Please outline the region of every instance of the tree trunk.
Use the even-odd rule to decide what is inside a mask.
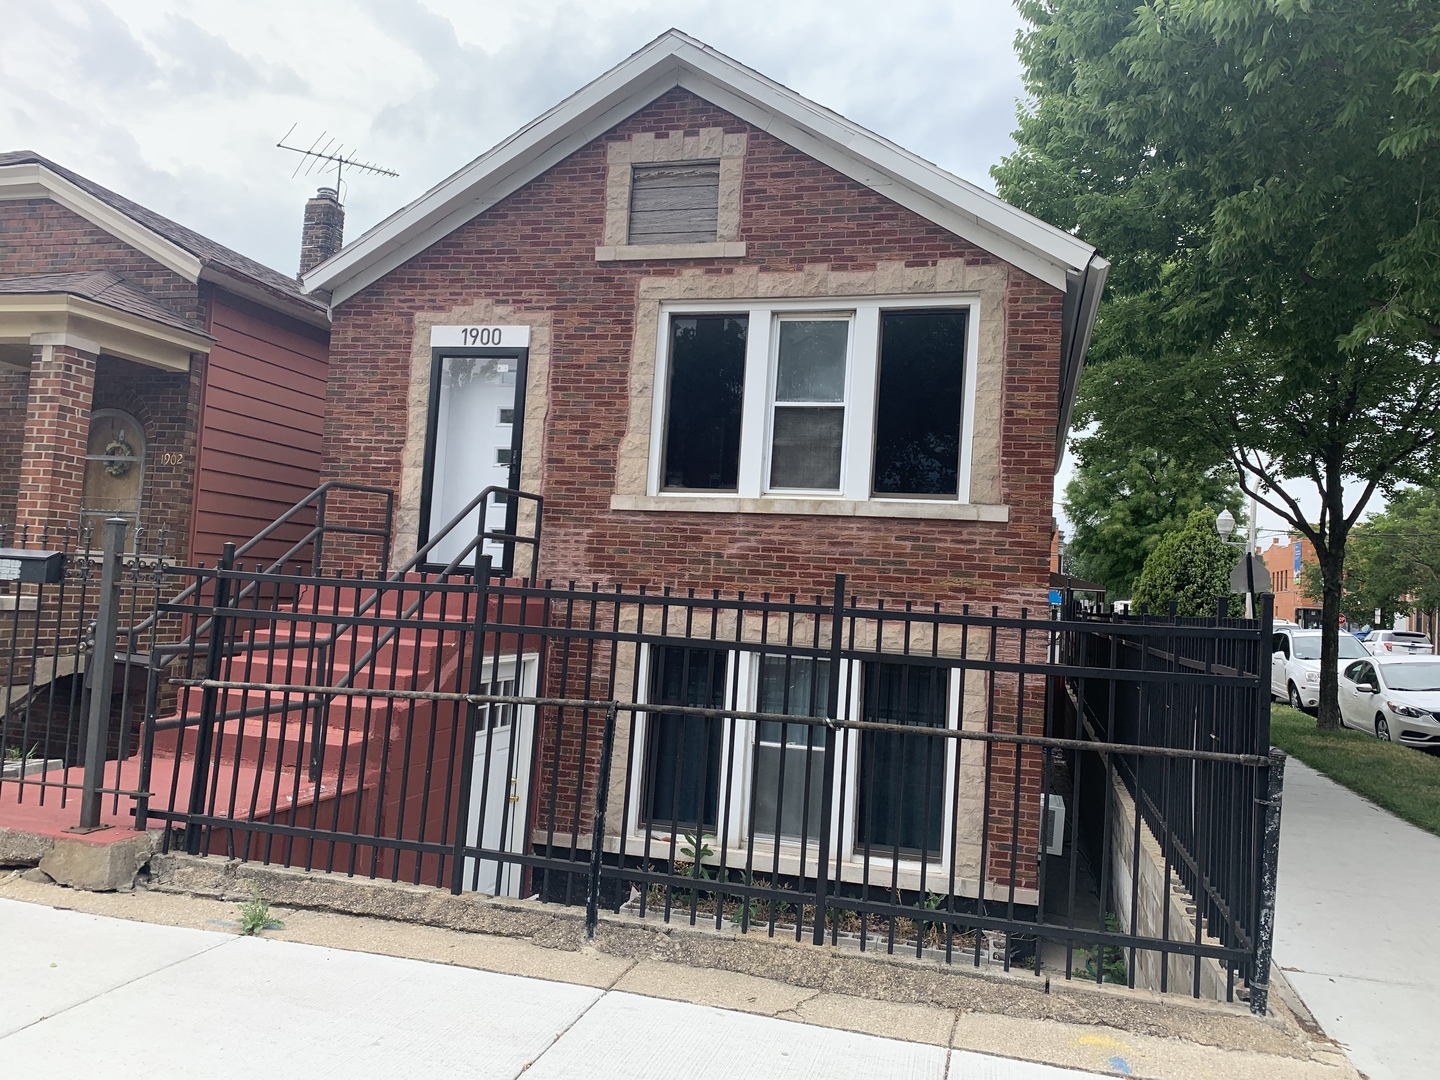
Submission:
[[[1337,553],[1332,542],[1324,552],[1316,552],[1322,575],[1322,621],[1321,662],[1317,730],[1334,731],[1341,727],[1338,700],[1338,667],[1339,619],[1342,598],[1343,576],[1343,545]]]

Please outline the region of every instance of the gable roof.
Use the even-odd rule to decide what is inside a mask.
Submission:
[[[118,194],[33,151],[0,152],[0,200],[28,198],[50,198],[126,242],[192,282],[207,280],[255,301],[319,325],[328,325],[324,304],[304,292],[295,280]]]
[[[1062,455],[1079,374],[1109,264],[1089,245],[727,57],[695,39],[673,28],[383,221],[303,276],[305,291],[328,291],[333,308],[423,251],[671,89],[681,87],[1066,293],[1057,459]]]

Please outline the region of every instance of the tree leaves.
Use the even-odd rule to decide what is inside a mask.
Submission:
[[[1183,529],[1191,512],[1204,509],[1212,525],[1218,511],[1228,508],[1237,519],[1243,518],[1241,495],[1232,478],[1217,468],[1201,469],[1154,449],[1134,450],[1098,434],[1077,440],[1071,445],[1078,459],[1075,475],[1065,490],[1064,509],[1074,528],[1066,549],[1071,574],[1104,584],[1111,598],[1129,598],[1146,560],[1165,535]]]
[[[1191,513],[1183,529],[1166,534],[1146,560],[1132,595],[1132,612],[1146,607],[1150,612],[1165,612],[1173,603],[1177,615],[1184,617],[1215,616],[1220,599],[1226,598],[1226,612],[1229,617],[1240,617],[1244,603],[1230,592],[1230,572],[1240,556],[1237,549],[1221,540],[1216,531],[1214,514],[1207,510],[1198,510]]]
[[[1326,582],[1321,720],[1334,719],[1333,675],[1344,550],[1350,532],[1373,492],[1430,480],[1440,469],[1440,184],[1440,0],[1027,0],[1020,8],[1032,26],[1018,42],[1032,104],[1020,114],[1017,151],[993,170],[1001,196],[1092,242],[1113,264],[1076,416],[1138,454],[1152,447],[1203,470],[1228,461],[1244,488],[1313,542]],[[1313,484],[1321,510],[1308,516],[1284,486]],[[1345,499],[1345,481],[1360,480],[1360,498]]]

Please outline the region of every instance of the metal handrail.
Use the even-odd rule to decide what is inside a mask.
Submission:
[[[357,535],[373,535],[382,537],[382,568],[389,560],[390,540],[393,521],[394,494],[390,489],[335,480],[321,484],[249,540],[233,550],[232,558],[242,556],[266,540],[303,510],[314,504],[317,510],[316,523],[280,557],[269,564],[264,573],[276,573],[312,540],[316,541],[312,561],[312,569],[318,572],[323,538],[326,531]],[[328,525],[325,521],[325,504],[329,493],[334,490],[383,495],[385,499],[385,526],[384,530],[355,526]],[[206,620],[194,629],[185,641],[173,646],[156,648],[171,651],[188,647],[212,625],[212,620]],[[168,602],[177,605],[196,595],[202,586],[204,579],[200,577]],[[150,629],[159,619],[159,610],[120,633],[131,635]],[[234,599],[238,601],[253,593],[257,584],[251,583]]]
[[[537,580],[544,496],[492,484],[485,488],[459,511],[403,565],[385,579],[384,585],[398,584],[408,575],[426,564],[429,553],[473,512],[481,508],[480,526],[475,536],[437,575],[441,580],[461,569],[467,559],[487,540],[530,545],[534,551],[528,581],[532,588]],[[483,508],[494,494],[533,501],[537,507],[534,534],[529,536],[484,529]],[[397,625],[387,627],[361,656],[351,661],[349,668],[333,687],[348,687],[359,674],[374,661],[399,632],[399,622],[409,618],[424,605],[425,599],[423,592],[397,616]],[[380,602],[384,589],[377,588],[350,612],[332,617],[334,629],[323,636],[312,636],[306,644],[312,649],[330,649],[342,635],[355,627]],[[152,655],[164,653],[179,655],[193,646],[196,635],[213,625],[213,617],[200,625],[186,641],[173,646],[157,647]],[[308,693],[298,705],[305,710],[333,695]],[[235,605],[260,585],[258,579],[246,585],[229,603]],[[170,603],[178,603],[197,592],[201,583],[197,581]],[[260,574],[273,574],[280,565],[278,561]],[[231,569],[227,566],[216,570],[217,575]],[[256,537],[245,546],[250,547],[262,537]],[[233,652],[243,651],[243,646],[233,646]],[[232,563],[237,549],[225,561]],[[284,523],[278,519],[269,529]],[[300,509],[298,505],[287,513],[292,514]]]

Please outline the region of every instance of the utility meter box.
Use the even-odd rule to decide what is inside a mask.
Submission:
[[[63,552],[12,548],[0,548],[0,582],[17,582],[29,584],[43,584],[56,583],[62,580],[64,570],[65,556]]]

